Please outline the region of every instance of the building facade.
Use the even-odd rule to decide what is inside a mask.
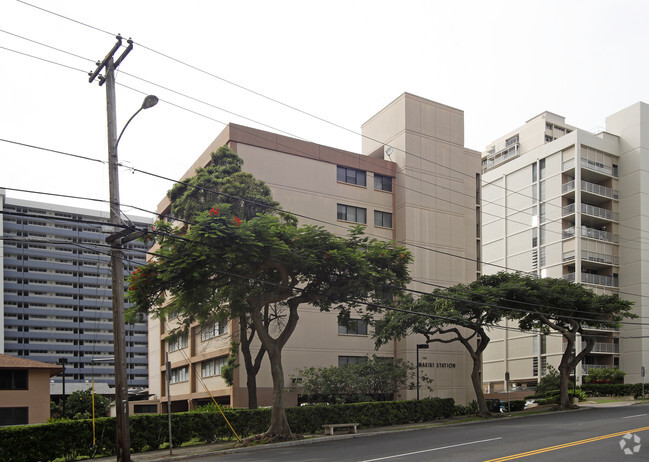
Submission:
[[[0,426],[45,423],[50,417],[50,377],[59,373],[63,369],[59,366],[8,355],[0,354]]]
[[[483,272],[487,274],[503,270],[524,272],[542,277],[564,278],[585,285],[597,293],[616,294],[635,303],[634,312],[643,318],[649,314],[647,277],[649,268],[649,175],[649,105],[638,103],[607,117],[605,131],[593,133],[565,124],[565,118],[547,111],[527,121],[525,125],[494,141],[483,154],[482,221],[482,244]],[[503,390],[505,372],[510,372],[511,384],[534,386],[550,366],[557,367],[565,348],[561,334],[519,333],[514,325],[506,324],[492,332],[492,340],[484,355],[484,385],[489,392]],[[641,321],[628,320],[619,329],[597,330],[597,342],[592,352],[575,371],[577,382],[591,369],[621,367],[629,383],[640,382],[641,366],[648,365],[647,330]]]
[[[463,111],[405,93],[391,103],[363,125],[363,154],[349,152],[230,123],[182,178],[192,176],[196,168],[207,165],[211,153],[226,144],[244,160],[243,170],[266,182],[283,209],[309,218],[300,220],[301,224],[322,225],[334,233],[345,234],[353,223],[365,223],[369,236],[396,241],[409,247],[415,256],[411,270],[412,288],[431,292],[434,288],[474,280],[478,271],[477,212],[476,177],[479,181],[480,154],[464,147]],[[210,400],[210,396],[235,407],[247,407],[246,375],[243,365],[236,369],[234,385],[228,388],[219,374],[229,353],[231,333],[239,331],[236,322],[194,327],[187,334],[168,342],[167,337],[175,322],[149,318],[149,391],[162,403],[166,403],[165,355],[169,355],[172,410],[189,409]],[[310,366],[322,367],[358,361],[372,354],[388,358],[403,358],[415,364],[416,345],[425,340],[415,336],[386,345],[375,352],[370,328],[359,319],[351,328],[338,325],[336,313],[323,313],[314,307],[303,306],[296,330],[284,349],[283,364],[287,384],[293,384],[286,402],[296,405],[298,390],[290,379],[298,369]],[[434,396],[452,397],[462,404],[475,398],[470,382],[471,361],[461,345],[433,343],[420,357],[421,372],[433,380]],[[257,378],[259,405],[271,404],[272,383],[267,357]],[[158,207],[159,214],[167,214],[171,203],[165,198]],[[415,398],[416,390],[403,390],[400,399]],[[421,396],[432,396],[422,389]]]
[[[112,231],[107,213],[91,210],[10,198],[0,189],[1,232],[3,239],[0,249],[0,267],[2,271],[0,327],[0,351],[8,355],[54,364],[62,358],[68,361],[65,368],[67,383],[94,381],[114,385],[113,343],[111,281],[108,250],[105,239]],[[147,322],[143,321],[126,327],[128,383],[132,387],[146,387],[148,378],[147,345]],[[125,249],[125,269],[130,272],[145,261],[148,245],[134,240]],[[151,219],[137,219],[136,224],[142,226],[151,225]],[[53,380],[60,382],[62,376],[54,376]]]

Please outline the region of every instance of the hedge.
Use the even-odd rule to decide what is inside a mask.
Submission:
[[[601,384],[589,383],[587,384],[582,384],[581,389],[590,396],[642,396],[642,383],[630,384]],[[645,385],[645,390],[649,392],[649,385]]]
[[[101,418],[96,420],[96,447],[92,448],[92,420],[59,421],[36,425],[6,427],[0,428],[0,462],[16,462],[49,461],[59,458],[70,460],[80,457],[115,454],[115,418]],[[322,430],[323,424],[357,422],[364,427],[391,425],[428,421],[453,416],[454,400],[433,398],[416,401],[376,402],[335,405],[323,405],[286,408],[287,419],[294,433],[314,433]],[[235,438],[219,412],[198,412],[172,413],[172,434],[174,447],[193,439],[212,443],[218,439]],[[168,442],[168,422],[166,413],[130,416],[131,448],[133,452],[158,449],[161,445]],[[270,426],[271,409],[233,409],[225,408],[224,412],[240,438],[264,432]]]

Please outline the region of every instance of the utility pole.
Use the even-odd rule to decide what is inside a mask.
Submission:
[[[116,454],[118,462],[130,462],[130,443],[126,356],[125,326],[124,313],[124,285],[122,240],[113,234],[107,240],[111,245],[112,301],[115,377],[116,421]],[[105,69],[105,75],[99,77],[99,86],[106,84],[108,145],[109,165],[110,215],[110,222],[114,225],[121,225],[119,191],[115,88],[114,71],[133,48],[133,42],[129,38],[127,47],[117,61],[113,61],[113,56],[121,46],[122,37],[117,35],[117,42],[106,56],[102,62],[97,62],[97,69],[90,74],[89,82],[92,83],[102,70]]]

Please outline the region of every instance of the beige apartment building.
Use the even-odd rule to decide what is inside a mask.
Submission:
[[[50,378],[58,374],[63,370],[61,366],[8,355],[0,354],[0,426],[21,425],[44,423],[50,418]]]
[[[266,182],[284,209],[309,218],[300,220],[302,224],[323,225],[332,232],[343,234],[354,223],[366,223],[368,235],[406,244],[415,256],[411,271],[414,289],[431,291],[437,286],[446,286],[475,279],[479,269],[476,263],[479,247],[477,236],[479,208],[476,186],[480,171],[480,153],[464,148],[464,120],[462,111],[409,94],[405,92],[362,126],[363,146],[361,154],[312,143],[244,126],[229,123],[182,178],[190,177],[197,167],[206,165],[212,152],[226,144],[244,160],[243,170]],[[236,369],[234,386],[228,388],[219,373],[229,353],[230,333],[239,331],[235,321],[207,326],[194,326],[188,334],[170,342],[165,339],[173,324],[150,318],[149,323],[149,391],[164,410],[168,398],[166,394],[165,356],[168,352],[171,365],[170,395],[173,411],[193,408],[214,396],[218,401],[236,407],[247,407],[246,377],[243,365]],[[322,313],[314,307],[302,307],[297,329],[284,349],[283,360],[286,383],[293,387],[286,397],[289,405],[297,404],[297,390],[289,378],[299,369],[309,366],[323,367],[353,362],[373,353],[385,358],[403,358],[415,364],[416,345],[424,341],[423,337],[413,337],[386,345],[375,352],[370,328],[359,319],[355,328],[339,327],[336,313]],[[419,352],[422,373],[433,379],[434,396],[452,397],[461,404],[475,399],[470,382],[471,361],[460,344],[435,344]],[[266,357],[257,381],[260,406],[271,403],[272,384]],[[157,208],[161,215],[168,211],[170,205],[166,197]],[[416,390],[402,390],[399,399],[415,398]],[[421,397],[432,396],[422,388]]]
[[[619,367],[626,373],[626,383],[641,382],[641,366],[648,366],[649,339],[645,318],[649,315],[649,241],[647,234],[649,227],[649,105],[637,103],[606,118],[606,130],[593,133],[566,124],[565,118],[547,111],[527,121],[525,125],[494,141],[482,156],[482,245],[483,273],[488,274],[502,270],[521,271],[544,277],[564,278],[585,285],[597,293],[617,294],[635,303],[634,312],[643,318],[625,323],[618,329],[597,331],[598,339],[592,352],[576,370],[577,383],[590,369]],[[492,340],[484,355],[483,380],[487,391],[503,391],[505,372],[509,372],[512,386],[534,386],[551,365],[556,368],[564,351],[562,336],[518,332],[514,325],[505,324],[491,333]]]

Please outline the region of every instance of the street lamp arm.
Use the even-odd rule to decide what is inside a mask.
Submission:
[[[122,129],[118,138],[115,145],[115,149],[118,146],[122,136],[125,130],[133,119],[141,112],[143,108],[141,107],[133,114]]]

